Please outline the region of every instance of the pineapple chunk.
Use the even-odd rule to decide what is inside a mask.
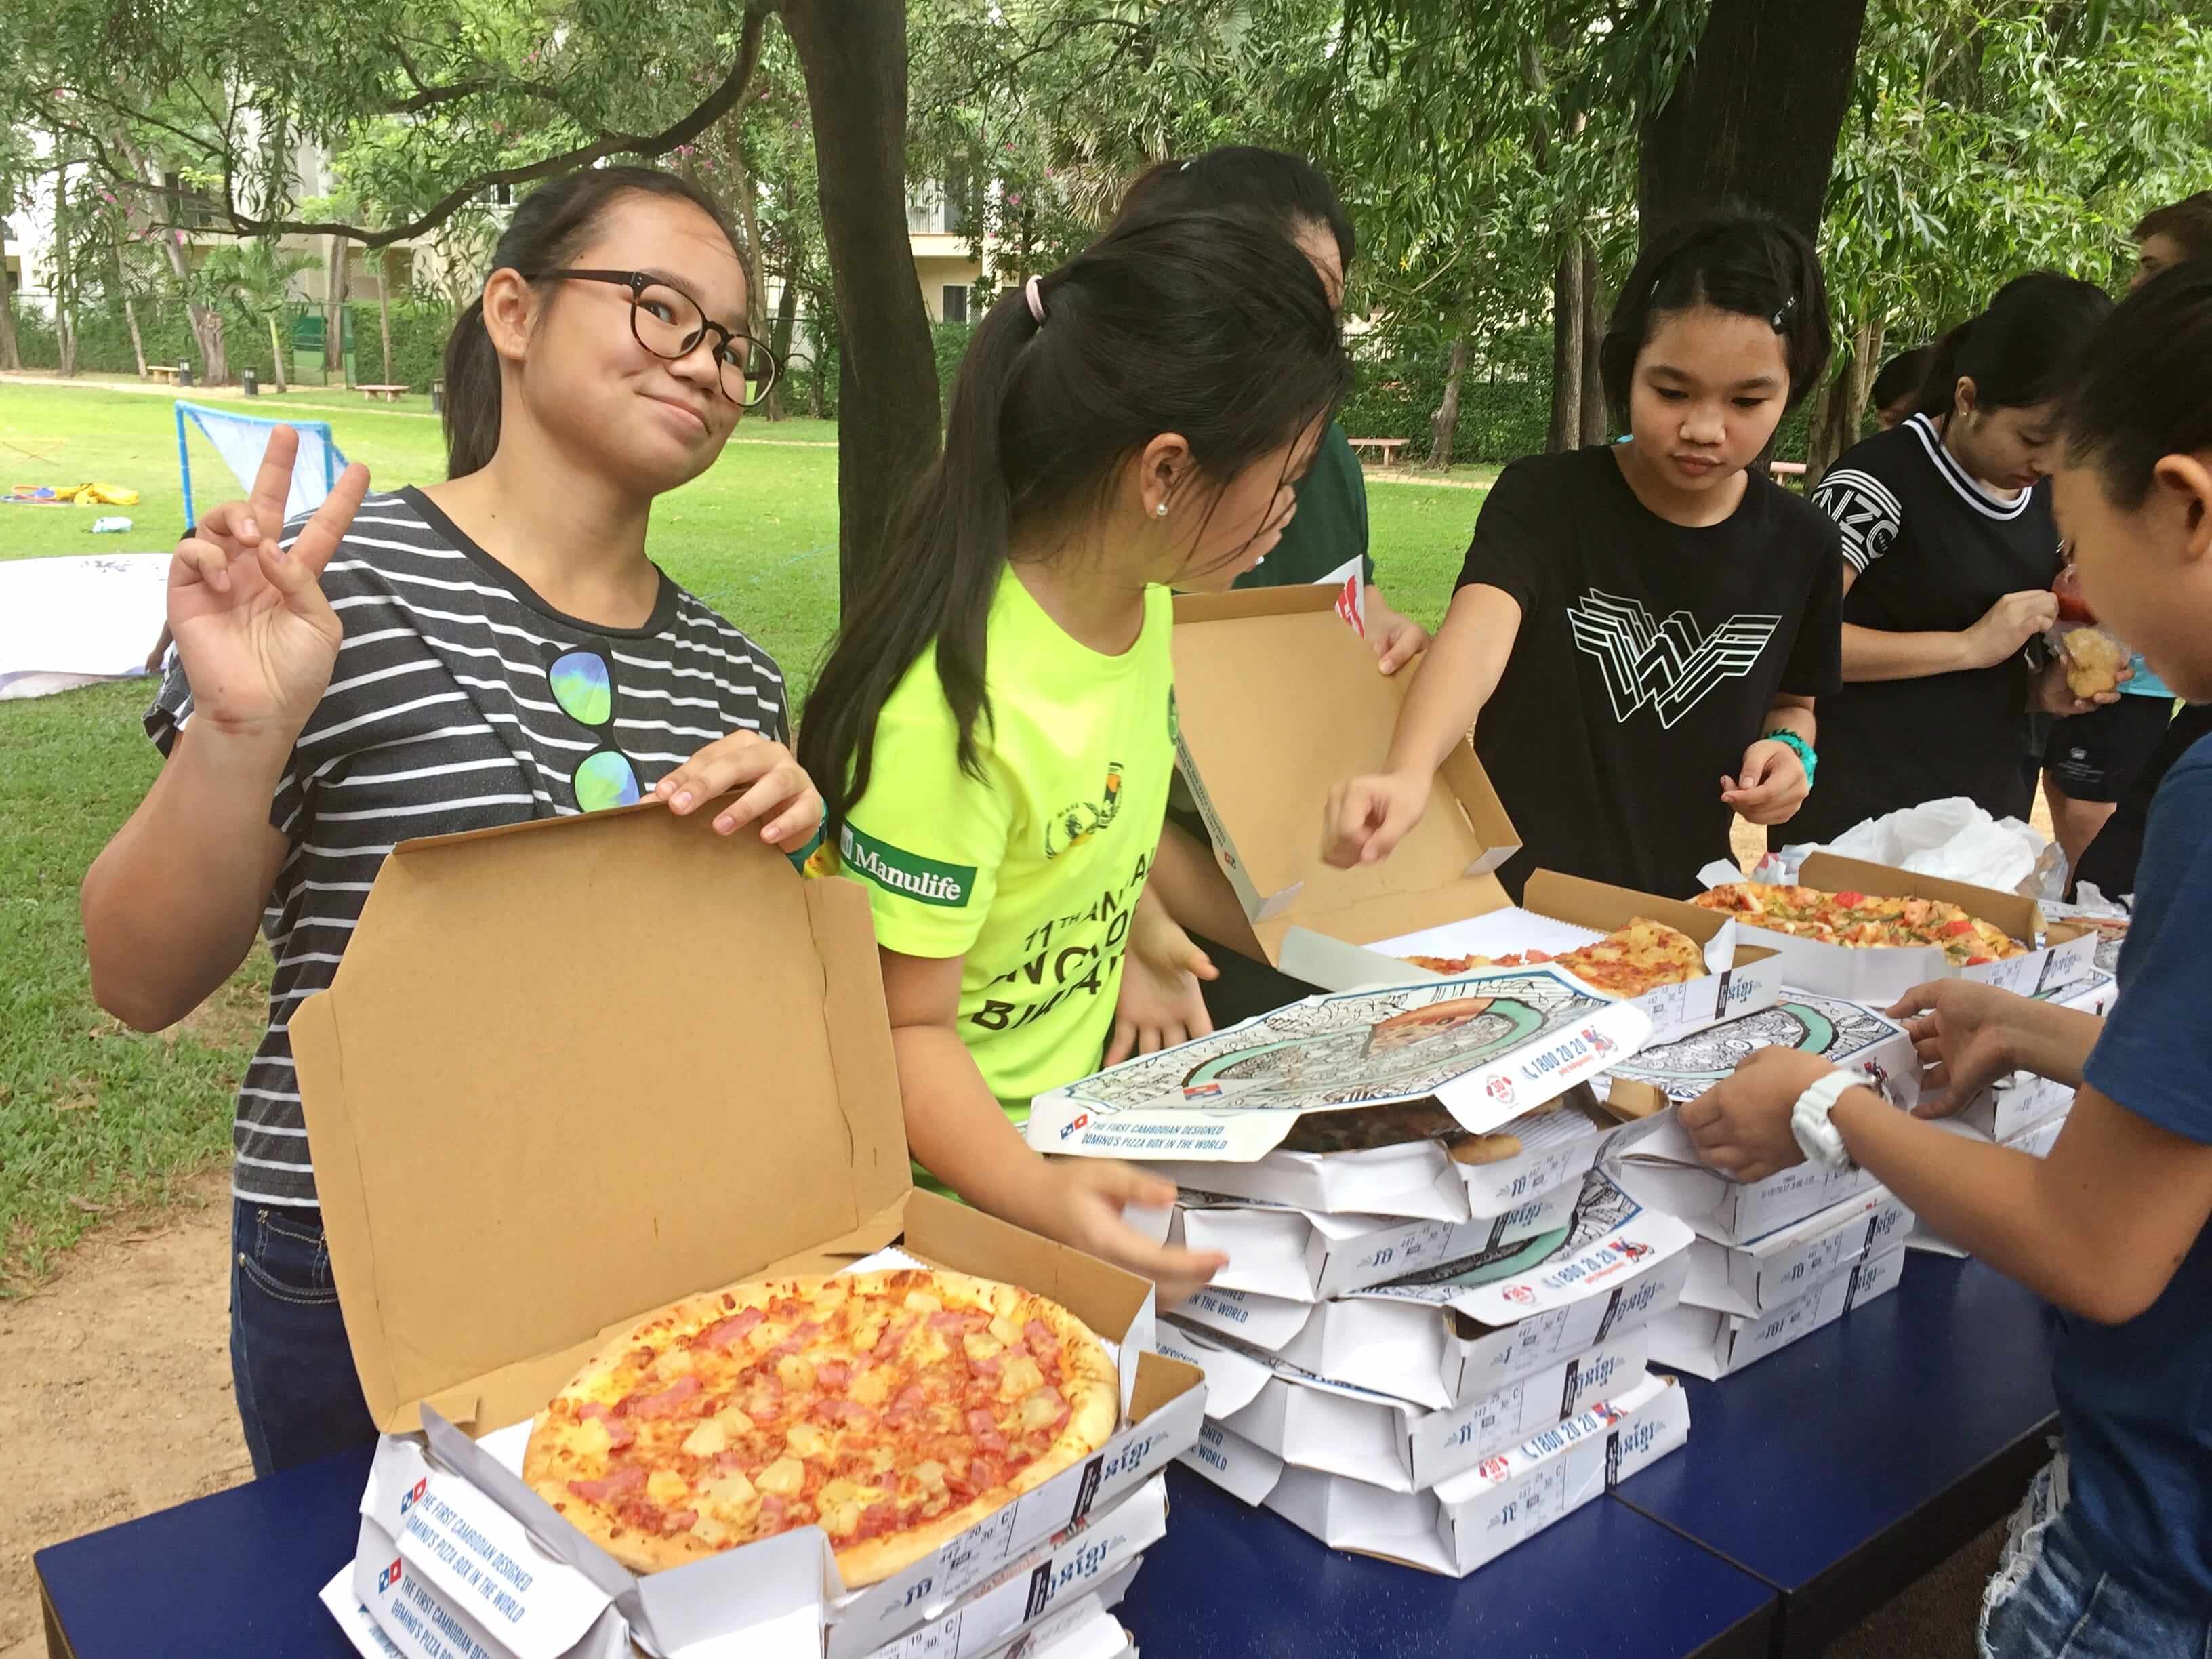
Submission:
[[[652,1368],[656,1376],[671,1379],[691,1373],[695,1368],[695,1358],[690,1348],[672,1347],[662,1352]]]
[[[848,1502],[834,1505],[823,1504],[820,1509],[821,1523],[826,1532],[835,1538],[848,1537],[858,1529],[862,1512],[860,1504]]]
[[[796,1458],[785,1457],[776,1460],[762,1471],[754,1483],[761,1492],[785,1498],[797,1497],[803,1489],[805,1482],[805,1468]]]
[[[838,1478],[827,1481],[817,1496],[817,1505],[826,1512],[831,1508],[848,1504],[860,1505],[875,1499],[880,1493],[870,1491],[847,1479]]]
[[[699,1496],[706,1503],[733,1518],[739,1517],[759,1504],[759,1494],[753,1484],[741,1470],[732,1470],[710,1479],[699,1487]]]
[[[904,1306],[909,1311],[924,1315],[941,1310],[943,1304],[940,1299],[925,1291],[913,1291],[908,1292],[904,1299]]]
[[[944,1463],[930,1459],[916,1465],[911,1472],[916,1481],[927,1492],[933,1492],[943,1491],[945,1486],[946,1472]]]
[[[951,1347],[944,1334],[934,1330],[924,1330],[908,1340],[908,1353],[915,1364],[925,1367],[937,1365],[951,1357]]]
[[[1003,1345],[1011,1347],[1018,1345],[1022,1341],[1023,1333],[1020,1324],[1007,1315],[1001,1314],[993,1317],[988,1326],[989,1333]]]
[[[710,1515],[702,1513],[696,1519],[690,1529],[691,1534],[710,1548],[720,1549],[726,1547],[735,1541],[735,1534]]]
[[[1005,1345],[983,1333],[971,1331],[963,1337],[963,1346],[968,1357],[973,1362],[984,1362],[1005,1352]]]
[[[788,1328],[775,1322],[764,1320],[753,1328],[745,1339],[749,1346],[757,1352],[763,1352],[780,1342],[789,1334]]]
[[[778,1359],[776,1370],[779,1380],[787,1389],[799,1391],[811,1390],[815,1381],[815,1370],[811,1363],[796,1355],[788,1355]]]
[[[1023,1401],[1020,1415],[1022,1429],[1031,1432],[1048,1427],[1059,1417],[1064,1402],[1056,1389],[1046,1386],[1032,1394]]]
[[[823,1429],[811,1423],[801,1422],[792,1425],[787,1431],[787,1446],[791,1454],[800,1458],[817,1457],[827,1453],[830,1440]]]
[[[847,1390],[848,1397],[856,1402],[871,1407],[879,1407],[889,1399],[896,1374],[882,1366],[854,1375]]]
[[[1036,1362],[1024,1352],[1008,1358],[1000,1373],[998,1393],[1001,1399],[1010,1401],[1018,1399],[1033,1392],[1043,1385],[1042,1373]]]
[[[583,1419],[577,1424],[571,1440],[572,1449],[579,1455],[595,1458],[605,1455],[611,1449],[611,1437],[602,1422],[594,1418]]]
[[[683,1442],[682,1449],[686,1454],[696,1457],[710,1457],[726,1449],[727,1446],[727,1434],[720,1419],[711,1419],[699,1424]]]
[[[646,1489],[647,1496],[655,1503],[665,1507],[677,1504],[690,1497],[690,1485],[683,1476],[668,1468],[653,1471],[648,1479]]]
[[[863,1315],[852,1331],[851,1346],[855,1355],[872,1349],[881,1339],[886,1328],[886,1318],[879,1312],[871,1311]]]

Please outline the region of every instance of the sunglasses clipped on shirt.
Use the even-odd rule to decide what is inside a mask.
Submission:
[[[714,350],[723,395],[741,408],[752,408],[765,399],[781,374],[781,367],[769,348],[726,325],[707,318],[696,300],[665,279],[646,271],[561,268],[543,272],[532,280],[601,282],[629,289],[630,328],[635,341],[650,354],[672,362],[690,356],[710,333],[719,337]]]
[[[615,685],[611,661],[599,652],[579,648],[558,652],[549,663],[546,677],[555,702],[562,712],[579,725],[610,737],[614,718]],[[572,784],[577,806],[585,812],[635,804],[642,796],[641,783],[632,762],[610,744],[591,751],[574,768]]]

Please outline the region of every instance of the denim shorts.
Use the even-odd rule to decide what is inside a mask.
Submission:
[[[2077,1539],[2066,1508],[2066,1462],[2063,1451],[2055,1463],[2040,1473],[2013,1522],[2007,1548],[1986,1592],[1979,1630],[1979,1651],[1984,1659],[2212,1659],[2212,1623],[2148,1598],[2097,1565]]]

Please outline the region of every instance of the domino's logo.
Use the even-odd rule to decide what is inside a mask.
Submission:
[[[1058,1137],[1064,1141],[1088,1126],[1090,1120],[1089,1114],[1080,1114],[1062,1127]]]
[[[392,1563],[380,1573],[377,1581],[377,1588],[380,1594],[384,1593],[399,1583],[403,1573],[403,1562],[396,1557]]]
[[[427,1477],[419,1480],[402,1498],[399,1507],[399,1513],[404,1516],[427,1492]]]

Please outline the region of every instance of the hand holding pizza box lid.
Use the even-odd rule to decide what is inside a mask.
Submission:
[[[436,1412],[480,1433],[534,1417],[592,1352],[656,1307],[751,1277],[830,1272],[900,1236],[923,1261],[1042,1295],[1119,1347],[1119,1425],[1100,1452],[1018,1500],[1015,1522],[993,1516],[991,1538],[1018,1550],[1066,1524],[1079,1504],[1109,1501],[1194,1435],[1203,1397],[1199,1374],[1143,1352],[1153,1319],[1147,1282],[912,1187],[866,896],[836,884],[803,883],[771,848],[726,842],[704,819],[647,806],[403,846],[386,860],[332,988],[296,1010],[291,1022],[337,1285],[371,1415],[388,1433],[404,1434]],[[886,1639],[910,1621],[897,1600],[927,1562],[844,1601],[817,1530],[781,1534],[672,1574],[634,1577],[579,1534],[465,1435],[446,1442],[448,1483],[530,1518],[534,1540],[615,1593],[635,1640],[665,1652],[662,1632],[806,1626],[818,1655],[824,1613],[875,1620]],[[732,1000],[723,955],[729,938],[746,939],[754,967],[740,1007]],[[757,1571],[755,1551],[810,1549],[816,1571]]]
[[[1929,944],[1912,945],[1850,945],[1759,926],[1759,932],[1780,954],[1784,984],[1885,1008],[1917,984],[1944,976],[1973,979],[2024,994],[2078,978],[2093,966],[2096,939],[2091,931],[2071,924],[2047,924],[2037,902],[2020,896],[1815,851],[1805,858],[1798,872],[1796,894],[1757,884],[1726,883],[1696,902],[1725,908],[1753,927],[1771,919],[1773,906],[1783,906],[1782,921],[1820,933],[1819,915],[1798,924],[1791,904],[1828,902],[1846,922],[1862,908],[1869,914],[1889,907],[1867,901],[1927,901],[1955,907],[1960,914]]]
[[[1650,1021],[1635,1006],[1607,998],[1557,969],[1542,966],[1476,973],[1455,980],[1311,998],[1168,1050],[1137,1056],[1104,1072],[1037,1096],[1024,1133],[1040,1152],[1146,1160],[1250,1162],[1285,1144],[1303,1121],[1434,1102],[1464,1129],[1481,1133],[1558,1097],[1644,1043]]]

